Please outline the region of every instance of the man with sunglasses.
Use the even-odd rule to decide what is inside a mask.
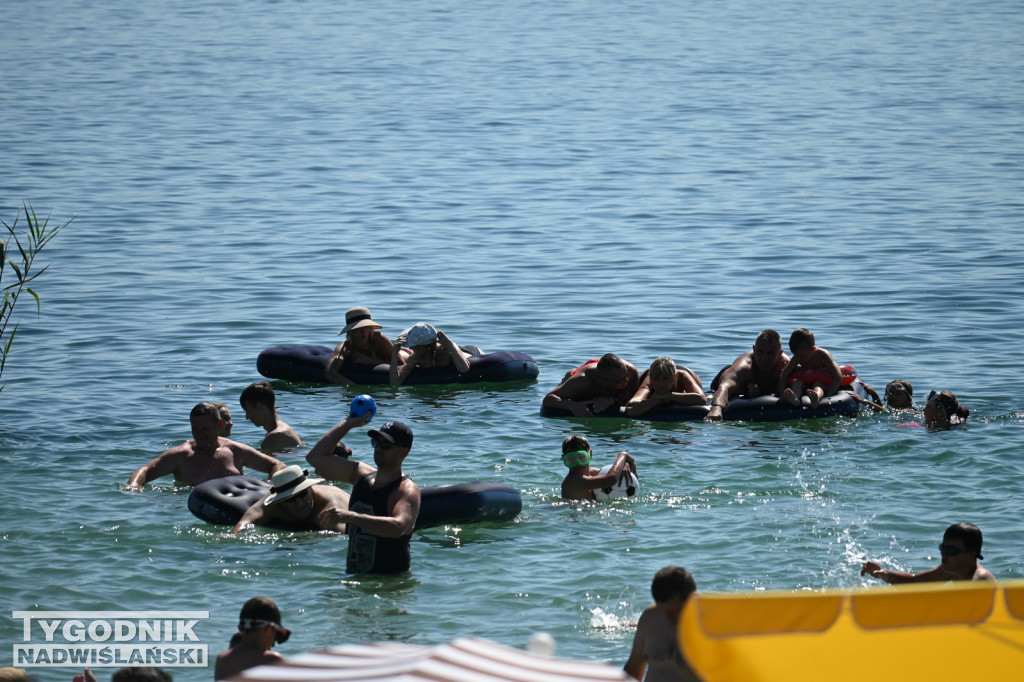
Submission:
[[[963,522],[949,526],[945,531],[942,542],[939,546],[941,561],[939,566],[916,574],[900,571],[883,569],[875,562],[865,562],[860,572],[862,576],[867,574],[893,584],[921,582],[935,582],[957,580],[994,580],[993,574],[978,563],[981,558],[982,534],[977,525]]]
[[[351,429],[368,423],[373,415],[368,412],[360,416],[350,415],[333,427],[318,440],[305,458],[317,473],[330,480],[347,482],[353,485],[348,509],[329,509],[324,511],[325,523],[346,523],[349,536],[347,567],[348,573],[396,573],[408,571],[410,564],[409,542],[419,513],[421,500],[419,486],[402,473],[402,465],[413,444],[413,431],[402,422],[388,421],[377,430],[369,430],[376,468],[335,454],[337,445]]]
[[[349,493],[333,485],[317,485],[325,479],[309,477],[308,472],[297,465],[290,465],[271,476],[271,487],[269,493],[246,510],[230,532],[237,533],[253,526],[280,528],[291,530],[319,530],[346,533],[346,526],[325,514],[326,509],[347,509],[349,504]]]

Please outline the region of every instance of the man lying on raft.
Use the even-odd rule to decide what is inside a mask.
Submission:
[[[253,526],[267,526],[281,524],[298,529],[305,526],[310,530],[323,530],[346,533],[346,525],[332,517],[332,510],[343,512],[348,510],[350,494],[332,485],[317,485],[325,479],[309,477],[308,472],[293,464],[275,473],[271,479],[272,488],[266,496],[252,505],[229,532],[236,533]]]
[[[543,400],[544,408],[567,410],[577,417],[590,417],[615,405],[624,406],[637,392],[639,385],[639,377],[636,367],[612,353],[607,353],[598,360],[592,360],[585,363],[565,376],[561,384],[550,391]]]
[[[723,412],[730,399],[741,395],[752,398],[762,395],[771,395],[776,393],[782,372],[791,359],[782,350],[781,338],[775,330],[763,330],[757,337],[752,350],[741,355],[720,375],[717,387],[711,386],[714,391],[711,408],[703,421],[712,422],[722,421]]]
[[[271,474],[285,467],[282,462],[247,445],[218,436],[222,421],[217,407],[211,403],[199,403],[191,410],[190,417],[193,439],[166,451],[153,460],[135,470],[129,480],[128,485],[131,490],[139,490],[147,483],[172,473],[177,484],[193,486],[214,479],[232,475],[242,475],[244,466],[266,473]]]

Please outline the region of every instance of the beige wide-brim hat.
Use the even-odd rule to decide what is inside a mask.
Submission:
[[[271,478],[271,494],[264,499],[264,505],[269,506],[286,500],[323,481],[323,478],[310,478],[307,470],[304,470],[297,465],[291,465],[276,472]]]
[[[340,331],[338,335],[342,335],[359,328],[369,326],[379,329],[383,326],[371,320],[371,314],[368,308],[364,307],[353,307],[346,312],[346,326]]]

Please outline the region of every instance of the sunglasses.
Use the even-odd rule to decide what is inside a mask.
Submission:
[[[383,450],[389,450],[393,448],[395,444],[384,439],[378,438],[374,436],[370,436],[371,445],[375,448],[379,447]]]
[[[564,465],[569,468],[573,468],[577,466],[585,465],[589,465],[591,461],[591,453],[585,450],[580,450],[564,454],[562,457]]]
[[[949,544],[941,543],[938,547],[941,554],[953,557],[960,555],[961,553],[965,553],[969,551]]]
[[[263,627],[272,627],[275,631],[275,641],[278,643],[284,643],[290,638],[290,631],[287,629],[272,621],[256,619],[241,619],[240,624],[240,628],[246,631]]]

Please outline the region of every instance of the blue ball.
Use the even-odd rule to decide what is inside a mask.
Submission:
[[[377,406],[373,397],[367,394],[363,394],[356,397],[352,400],[350,408],[350,416],[357,417],[362,417],[368,413],[371,421],[375,415],[377,410]]]

